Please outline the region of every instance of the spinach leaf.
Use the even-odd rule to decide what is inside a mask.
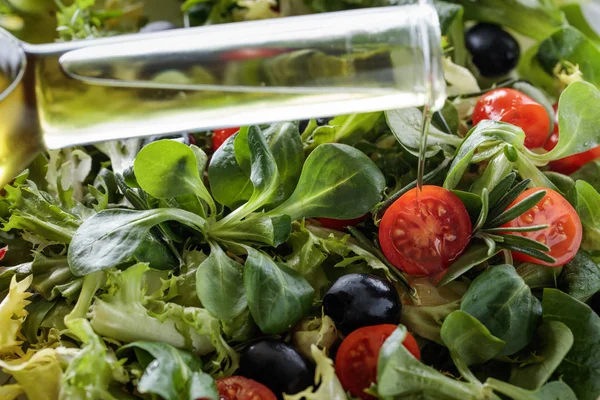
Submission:
[[[397,140],[407,151],[416,156],[418,156],[422,137],[421,130],[423,122],[423,114],[418,108],[407,108],[387,111],[385,113],[387,123]],[[454,148],[460,146],[463,139],[457,136],[445,133],[438,129],[434,126],[430,124],[427,140],[427,146],[426,157],[429,158],[443,150],[446,156],[451,156],[454,152]]]
[[[314,290],[307,281],[285,265],[277,263],[263,252],[247,247],[248,256],[244,268],[243,276],[247,299],[251,314],[261,331],[267,334],[278,334],[288,330],[306,314],[310,309],[314,295]]]
[[[180,400],[187,399],[192,400],[203,398],[215,400],[219,398],[214,380],[208,375],[202,372],[202,361],[191,353],[175,348],[168,344],[160,342],[138,341],[119,348],[119,355],[128,350],[133,350],[145,370],[139,381],[137,388],[140,393],[149,393],[160,396],[166,400]]]
[[[558,280],[558,288],[576,299],[584,302],[600,290],[600,268],[589,255],[580,250],[573,259],[564,266]]]
[[[211,237],[218,241],[222,241],[235,242],[239,244],[256,244],[261,245],[266,244],[274,247],[278,246],[286,241],[291,231],[291,219],[286,215],[267,216],[263,213],[253,213],[241,221],[237,221],[229,222],[225,225],[216,224],[209,227],[207,234]]]
[[[488,120],[482,121],[473,128],[457,150],[456,154],[444,183],[444,187],[448,189],[452,189],[456,187],[472,160],[478,148],[483,145],[492,145],[496,144],[507,143],[519,148],[523,147],[525,135],[522,129],[507,123]],[[483,161],[481,158],[477,161]],[[497,154],[493,153],[490,156]]]
[[[227,140],[214,154],[208,169],[208,174],[214,198],[221,203],[232,209],[236,208],[251,198],[254,190],[250,177],[251,173],[250,168],[251,162],[249,144],[247,140],[250,127],[242,127],[240,132]],[[287,122],[272,124],[262,132],[269,148],[275,160],[283,188],[282,199],[287,198],[293,192],[301,172],[304,159],[304,151],[296,123]]]
[[[572,3],[569,3],[561,5],[561,10],[565,15],[570,26],[574,27],[584,34],[588,38],[596,43],[597,45],[600,44],[600,36],[592,26],[588,22],[588,20],[585,15],[586,10],[584,8],[587,4]],[[594,13],[588,15],[593,18]]]
[[[595,160],[585,164],[581,168],[571,175],[571,178],[576,181],[578,180],[582,180],[588,183],[598,191],[600,191],[600,160]]]
[[[563,15],[553,2],[545,0],[449,0],[450,2],[459,4],[464,7],[465,19],[491,23],[506,26],[522,34],[538,40],[542,40],[552,33],[555,29],[561,27],[565,22]]]
[[[475,318],[463,311],[458,310],[451,313],[444,321],[441,331],[441,337],[444,344],[451,352],[453,359],[459,358],[466,365],[481,364],[492,359],[499,354],[506,343],[491,334],[488,329]]]
[[[287,214],[293,221],[306,217],[322,217],[340,219],[358,218],[372,209],[381,199],[385,183],[384,176],[374,163],[365,154],[354,148],[343,144],[323,144],[315,149],[306,160],[298,184],[290,197],[282,204],[269,212],[270,215]]]
[[[213,199],[205,186],[201,176],[205,170],[199,170],[198,166],[203,164],[205,156],[196,157],[196,153],[201,152],[198,147],[195,152],[188,146],[173,140],[166,139],[151,143],[142,148],[135,158],[134,165],[135,178],[141,188],[155,198],[162,199],[172,198],[193,193],[208,204],[212,214],[216,214],[216,207]]]
[[[148,262],[156,269],[173,269],[176,265],[176,261],[168,249],[163,246],[151,233],[151,229],[162,222],[171,220],[176,221],[201,233],[205,230],[205,220],[194,214],[178,209],[161,208],[150,210],[140,211],[136,210],[118,209],[105,210],[87,219],[75,233],[68,251],[68,260],[71,271],[75,276],[83,276],[93,272],[110,268],[132,260],[136,258],[141,261]]]
[[[314,130],[309,138],[305,140],[310,143],[309,150],[314,149],[322,144],[329,143],[339,143],[353,145],[363,140],[371,140],[378,136],[384,124],[383,113],[379,112],[363,113],[338,116],[332,119],[327,125],[321,126]]]
[[[567,26],[557,31],[540,43],[537,58],[541,66],[548,74],[552,74],[553,70],[558,63],[566,61],[578,66],[585,80],[597,86],[600,85],[600,49],[587,37],[575,28]]]
[[[581,247],[584,249],[593,251],[598,249],[598,243],[600,243],[600,195],[591,185],[584,181],[580,180],[576,182],[574,189],[575,208],[580,218],[583,229],[583,239]]]
[[[249,171],[245,171],[238,165],[235,154],[234,141],[239,133],[227,139],[212,156],[208,169],[208,176],[213,197],[221,204],[225,205],[231,209],[235,209],[245,203],[252,195],[254,189],[249,177]],[[248,129],[244,126],[241,130]]]
[[[473,400],[477,398],[478,388],[469,384],[455,380],[420,362],[404,347],[403,342],[406,336],[406,328],[400,325],[384,343],[379,354],[377,370],[377,385],[376,389],[379,396],[383,398],[397,398],[404,395],[419,393],[430,395],[434,398],[467,399]]]
[[[532,161],[539,162],[545,162],[554,160],[571,155],[580,153],[600,145],[600,134],[597,128],[600,121],[600,115],[594,107],[600,100],[600,90],[591,84],[586,82],[574,82],[567,87],[561,94],[558,107],[560,136],[559,141],[554,149],[544,154],[535,154],[528,152],[528,156]]]
[[[509,382],[514,385],[527,389],[534,390],[540,388],[551,376],[573,345],[573,335],[568,327],[563,323],[556,321],[546,321],[539,326],[537,333],[537,340],[533,341],[533,350],[540,361],[523,365],[513,366]]]
[[[530,289],[516,271],[513,266],[504,264],[490,267],[475,279],[463,297],[460,309],[466,312],[477,319],[490,330],[491,334],[506,342],[506,346],[502,350],[501,355],[511,355],[527,346],[532,340],[541,315],[540,303],[532,294]]]
[[[196,271],[196,291],[202,303],[203,307],[220,320],[232,320],[246,309],[247,303],[243,282],[243,266],[227,256],[219,245],[210,242],[211,252],[209,256],[201,263]]]
[[[517,272],[531,289],[537,289],[547,287],[555,287],[559,276],[561,272],[561,267],[550,267],[532,263],[521,263],[517,268]]]
[[[441,329],[446,318],[452,313],[460,309],[460,299],[439,305],[425,306],[403,305],[400,322],[405,325],[410,331],[422,337],[442,345],[443,343],[441,336]]]
[[[534,391],[530,391],[511,385],[507,383],[490,377],[485,384],[489,387],[505,395],[514,400],[578,400],[578,398],[570,387],[565,383],[561,381],[553,381]]]
[[[558,321],[563,323],[573,332],[574,340],[572,348],[555,371],[573,390],[580,400],[596,400],[600,394],[600,317],[585,304],[556,289],[546,288],[543,293],[542,305],[544,322],[549,321]]]

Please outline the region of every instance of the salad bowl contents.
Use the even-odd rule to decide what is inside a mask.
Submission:
[[[335,116],[319,120],[282,122],[101,143],[44,152],[0,192],[0,400],[104,399],[317,400],[327,399],[594,400],[600,398],[600,158],[600,37],[585,20],[582,5],[548,0],[435,0],[440,22],[449,100],[433,113],[425,149],[420,144],[424,109],[416,108]],[[140,30],[172,29],[172,21],[144,20],[142,8],[151,6],[152,1],[75,1],[70,5],[41,1],[0,0],[0,25],[10,21],[16,35],[32,38],[31,21],[55,21],[59,40],[79,40]],[[160,7],[183,10],[188,25],[201,25],[410,3],[384,0],[339,1],[303,0],[189,0]],[[419,159],[424,163],[423,181],[417,183]]]

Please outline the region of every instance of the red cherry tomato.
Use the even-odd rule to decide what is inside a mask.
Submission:
[[[369,326],[360,328],[354,331],[344,339],[339,348],[336,356],[335,365],[336,373],[344,389],[348,391],[354,396],[364,400],[370,400],[375,398],[363,391],[376,382],[377,374],[377,368],[379,352],[384,342],[395,330],[398,326],[391,324],[383,324],[381,325]],[[403,344],[411,354],[420,360],[420,351],[417,343],[414,337],[408,332]]]
[[[549,163],[550,170],[567,175],[569,175],[575,172],[585,164],[594,160],[600,158],[600,146],[595,147],[582,153],[572,155],[561,159],[555,160]],[[553,132],[544,146],[547,151],[551,151],[557,145],[559,137],[558,119],[557,108],[557,103],[553,106],[556,113],[556,118]]]
[[[470,218],[464,205],[459,198],[449,191],[441,187],[435,186],[424,186],[419,196],[419,205],[416,198],[417,189],[411,190],[398,199],[385,213],[379,226],[379,240],[384,254],[393,265],[411,275],[432,275],[446,269],[464,250],[468,244],[472,233],[472,227]]]
[[[240,128],[238,127],[233,127],[235,128],[230,128],[215,130],[213,134],[212,142],[213,146],[213,151],[215,151],[231,136],[238,132]]]
[[[265,386],[253,380],[239,376],[231,376],[231,377],[219,379],[216,382],[220,400],[276,400],[276,397],[272,391]]]
[[[508,88],[500,88],[491,91],[482,96],[477,103],[474,110],[472,118],[473,126],[483,120],[490,120],[507,122],[522,128],[526,135],[525,142],[525,146],[530,149],[542,147],[546,141],[550,127],[550,120],[548,114],[543,106],[524,94],[516,90]]]
[[[566,199],[554,190],[546,188],[533,188],[525,191],[511,204],[509,208],[526,197],[541,190],[546,190],[546,194],[538,204],[524,214],[504,225],[504,227],[524,227],[538,225],[549,225],[547,229],[531,232],[516,232],[512,234],[523,236],[544,243],[550,248],[549,255],[556,259],[556,263],[547,263],[521,253],[513,252],[513,256],[516,260],[550,266],[561,266],[569,262],[576,254],[579,249],[582,239],[582,224],[576,211]]]
[[[332,229],[343,231],[347,226],[354,226],[362,222],[367,219],[369,214],[368,213],[363,216],[353,219],[344,220],[325,218],[317,218],[321,225],[327,228]]]

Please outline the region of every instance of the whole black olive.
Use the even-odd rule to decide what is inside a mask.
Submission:
[[[478,69],[482,76],[491,78],[503,76],[508,73],[517,65],[520,55],[519,43],[508,33],[496,25],[485,23],[481,23],[476,25],[467,31],[465,38],[467,48],[471,54],[473,63]]]
[[[283,393],[290,394],[294,394],[303,390],[307,387],[313,385],[313,367],[291,346],[281,341],[272,339],[265,339],[251,345],[242,353],[240,361],[240,375],[263,384],[273,391],[281,399]]]
[[[168,21],[155,21],[149,23],[140,29],[141,34],[142,33],[146,33],[163,31],[167,30],[176,29],[177,27],[176,25]]]
[[[361,327],[382,324],[395,324],[399,323],[401,308],[400,298],[396,289],[390,282],[370,274],[347,274],[338,279],[325,295],[323,301],[324,312],[334,321],[339,331],[346,335]]]
[[[593,296],[592,297],[590,301],[590,306],[594,312],[600,316],[600,291]]]

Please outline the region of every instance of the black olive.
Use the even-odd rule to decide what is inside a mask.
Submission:
[[[303,390],[307,387],[313,385],[313,367],[300,354],[295,348],[281,341],[273,339],[265,339],[250,345],[243,353],[240,360],[240,375],[263,384],[273,391],[281,399],[283,393],[290,394],[294,394]]]
[[[140,29],[141,34],[142,33],[146,33],[163,31],[167,30],[176,29],[177,27],[176,25],[168,21],[155,21],[149,23]]]
[[[330,117],[326,117],[322,118],[316,118],[316,122],[318,126],[322,126],[327,124],[332,118]],[[309,120],[303,120],[299,121],[299,133],[303,133],[305,129],[306,129],[309,123]]]
[[[481,23],[476,25],[467,31],[465,38],[467,48],[471,54],[473,63],[478,69],[482,76],[491,78],[503,76],[508,73],[517,65],[520,55],[519,43],[508,33],[496,25],[485,23]]]
[[[189,19],[189,23],[192,27],[204,25],[208,19],[210,15],[213,6],[208,2],[202,2],[191,7],[187,10],[187,14]]]
[[[396,289],[390,282],[370,274],[349,274],[341,277],[335,283],[326,293],[323,300],[324,311],[334,322],[339,331],[346,335],[361,327],[382,324],[395,324],[399,323],[401,308],[400,298]]]
[[[590,302],[590,306],[594,312],[600,316],[600,292],[598,292],[591,298]]]

